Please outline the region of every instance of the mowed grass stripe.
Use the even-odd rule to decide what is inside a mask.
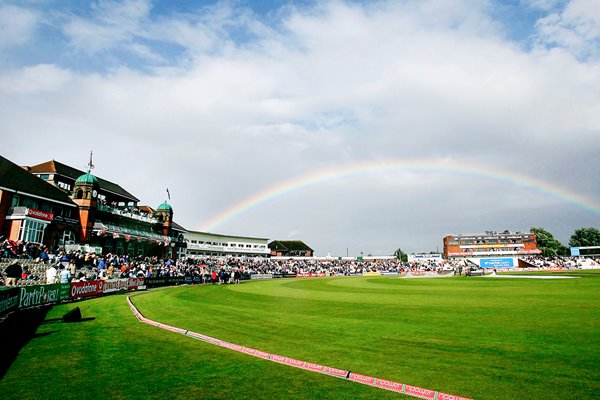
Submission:
[[[330,377],[296,369],[251,357],[140,323],[132,314],[122,294],[54,307],[46,319],[58,318],[77,305],[81,308],[83,317],[96,319],[75,324],[51,323],[41,325],[36,335],[21,351],[17,359],[0,383],[1,399],[96,399],[100,398],[121,399],[298,399],[316,398],[329,399],[346,398],[350,399],[399,398],[396,394]]]
[[[543,281],[482,278],[424,279],[370,278],[341,278],[310,280],[282,280],[246,283],[236,286],[185,287],[139,297],[135,301],[141,311],[149,318],[239,344],[278,354],[410,384],[477,398],[503,399],[512,398],[595,398],[599,390],[599,312],[600,274],[589,274],[578,280]]]

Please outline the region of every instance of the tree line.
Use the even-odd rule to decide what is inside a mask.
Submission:
[[[559,241],[548,231],[540,227],[532,227],[530,231],[536,235],[538,249],[542,250],[542,255],[547,257],[556,256],[566,256],[570,255],[570,247],[600,246],[600,230],[593,227],[576,229],[568,243],[569,247],[565,246]]]

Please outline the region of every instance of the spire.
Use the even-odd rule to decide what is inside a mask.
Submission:
[[[88,175],[94,167],[93,160],[93,150],[91,150],[90,153],[89,163],[87,164],[88,168]]]

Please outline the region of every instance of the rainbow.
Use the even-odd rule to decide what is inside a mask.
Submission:
[[[590,212],[600,218],[600,206],[595,202],[577,193],[573,193],[550,182],[508,171],[488,167],[478,164],[471,164],[463,161],[431,160],[383,160],[377,161],[363,162],[323,169],[279,183],[245,199],[215,216],[203,226],[202,231],[210,232],[240,215],[282,196],[342,178],[352,177],[369,174],[396,172],[427,172],[444,173],[465,175],[494,180],[502,184],[508,184],[520,187],[525,187],[555,198]]]

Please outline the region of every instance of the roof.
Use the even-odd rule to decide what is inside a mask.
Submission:
[[[40,179],[24,169],[5,158],[0,155],[0,189],[23,193],[25,195],[30,195],[52,201],[75,207],[76,205],[67,194],[60,189]]]
[[[256,240],[262,242],[269,240],[266,238],[255,237],[245,236],[234,235],[220,234],[190,230],[186,230],[188,237],[199,236],[209,236],[222,239],[228,240],[233,240],[237,239],[244,240]]]
[[[141,211],[151,215],[155,213],[156,210],[149,206],[145,205],[138,205],[137,209],[138,208]]]
[[[172,211],[172,207],[173,206],[169,205],[166,201],[164,202],[158,206],[157,210],[168,210]]]
[[[186,229],[182,226],[173,221],[172,224],[172,229],[176,231],[185,232],[187,232],[187,229]]]
[[[76,179],[75,183],[85,183],[98,184],[98,181],[96,177],[89,172],[88,172],[85,174],[80,176]]]
[[[298,240],[286,241],[278,241],[276,240],[271,242],[268,246],[270,249],[288,251],[314,251],[302,241]]]
[[[31,166],[29,171],[33,174],[54,173],[68,177],[74,180],[87,172],[74,168],[55,160],[51,160],[37,165]],[[113,193],[126,198],[132,201],[138,202],[140,200],[125,190],[119,185],[96,176],[100,189],[102,190]]]

